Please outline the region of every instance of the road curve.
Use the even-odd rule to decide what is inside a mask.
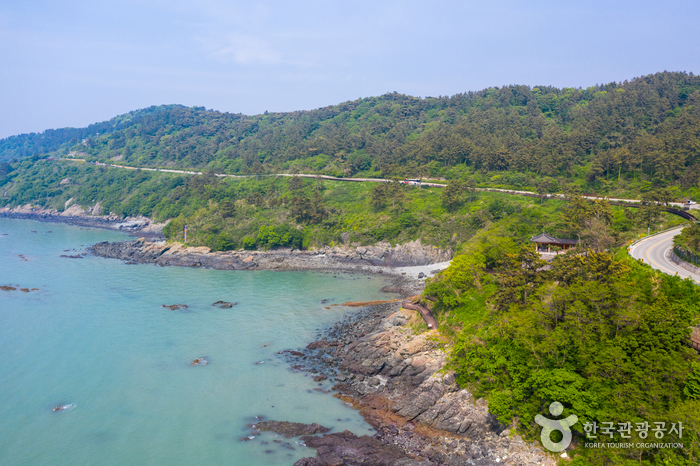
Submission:
[[[688,277],[692,279],[697,283],[700,283],[700,276],[678,266],[666,258],[667,251],[672,248],[673,237],[681,232],[682,227],[645,239],[631,247],[630,254],[636,259],[641,259],[655,269],[671,275],[678,275],[685,278]]]

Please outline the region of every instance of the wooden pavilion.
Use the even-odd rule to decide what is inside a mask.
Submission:
[[[552,253],[552,247],[557,247],[562,250],[566,250],[576,246],[578,243],[578,239],[563,239],[554,237],[543,232],[542,234],[532,237],[531,241],[535,243],[535,251],[539,253]]]

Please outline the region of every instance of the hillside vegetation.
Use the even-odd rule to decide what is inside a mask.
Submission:
[[[700,77],[691,74],[663,72],[624,82],[594,86],[586,89],[518,86],[497,87],[447,97],[419,98],[394,93],[344,103],[315,110],[247,116],[179,106],[154,107],[95,126],[109,126],[99,136],[88,130],[56,130],[64,136],[53,138],[57,131],[0,140],[0,160],[29,153],[60,155],[146,167],[202,168],[233,174],[261,174],[299,171],[349,177],[361,175],[377,176],[467,178],[472,172],[482,173],[490,185],[549,190],[573,181],[585,192],[635,194],[654,188],[671,188],[673,197],[700,196]]]
[[[587,202],[574,195],[568,202],[558,199],[540,199],[475,191],[458,180],[451,180],[445,188],[413,187],[398,183],[353,183],[296,177],[220,178],[210,174],[198,176],[108,168],[61,160],[35,160],[31,157],[14,163],[11,179],[2,189],[6,197],[0,199],[0,205],[38,205],[62,211],[72,204],[94,206],[99,202],[102,212],[125,216],[145,215],[160,221],[172,220],[163,232],[172,240],[184,241],[184,225],[188,225],[188,244],[226,250],[245,247],[262,249],[301,244],[305,247],[347,243],[371,244],[380,241],[399,243],[419,239],[424,243],[457,250],[462,243],[484,228],[506,228],[519,242],[544,231],[558,235],[577,238],[580,233],[601,239],[608,244],[621,244],[650,229],[655,230],[683,220],[663,212],[652,203],[639,209],[610,208],[607,204]],[[268,228],[276,228],[280,240],[266,238]],[[595,212],[596,222],[590,223],[591,212]],[[289,240],[281,241],[287,233]]]
[[[630,259],[624,251],[616,256],[605,251],[559,255],[546,270],[543,261],[529,248],[520,247],[510,236],[489,234],[476,236],[443,274],[430,282],[424,296],[434,296],[433,312],[437,314],[444,335],[451,340],[450,364],[462,386],[470,387],[476,397],[487,397],[490,411],[504,424],[513,424],[533,439],[539,438],[540,427],[533,422],[536,414],[548,416],[548,405],[555,400],[564,405],[563,418],[575,413],[580,419],[574,426],[574,465],[614,465],[653,464],[696,465],[700,460],[700,358],[687,344],[691,328],[700,316],[700,288],[691,281],[669,276]],[[587,448],[583,443],[682,443],[685,448]],[[662,438],[653,431],[657,422],[665,423]],[[619,426],[631,422],[629,437]],[[614,426],[609,435],[601,431],[605,424]],[[646,422],[650,427],[645,437],[640,432]],[[676,432],[669,432],[675,422]],[[678,432],[679,422],[685,430]],[[591,430],[595,421],[598,431]]]
[[[80,130],[67,129],[0,140],[0,157],[13,160],[0,164],[0,205],[13,206],[31,204],[63,210],[70,203],[88,207],[100,203],[103,213],[150,216],[159,220],[175,219],[165,233],[177,240],[188,223],[190,243],[220,249],[239,248],[257,238],[261,227],[302,230],[305,244],[318,245],[343,242],[403,241],[419,238],[433,245],[456,247],[490,222],[510,218],[522,236],[541,231],[574,237],[577,229],[560,221],[562,204],[552,200],[535,209],[536,200],[474,194],[474,187],[509,187],[547,193],[593,193],[646,199],[648,207],[636,212],[615,211],[609,222],[619,243],[640,231],[657,229],[670,222],[652,204],[700,195],[700,78],[691,74],[663,72],[626,82],[595,86],[587,89],[509,86],[445,97],[421,99],[393,93],[309,111],[249,116],[208,111],[201,107],[161,106],[138,111]],[[368,176],[445,178],[450,181],[442,193],[432,189],[408,189],[395,183],[383,185],[322,183],[265,176],[282,172],[306,172],[344,177]],[[198,168],[206,173],[202,177],[94,167],[64,158],[147,167]],[[214,173],[254,174],[256,179],[220,180]],[[256,247],[272,247],[267,240],[256,241]],[[30,151],[37,153],[29,157],[15,158]]]
[[[50,129],[40,133],[33,133],[14,136],[0,140],[0,162],[36,155],[50,153],[69,146],[73,146],[89,138],[97,138],[134,124],[146,115],[154,114],[164,110],[185,107],[173,105],[169,106],[156,106],[130,112],[107,121],[93,124],[85,128],[72,128]]]

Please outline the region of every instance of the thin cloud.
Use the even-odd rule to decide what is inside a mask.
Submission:
[[[232,61],[242,65],[276,65],[284,62],[281,56],[273,47],[269,42],[258,37],[242,34],[215,34],[217,35],[206,37],[196,37],[200,43],[207,51],[209,56],[219,61],[226,62]]]
[[[314,66],[315,62],[307,57],[293,56],[285,51],[286,47],[280,43],[279,37],[271,36],[266,38],[252,34],[236,33],[212,33],[196,36],[196,40],[209,57],[223,63],[235,63],[241,65],[263,65],[267,66],[286,65],[294,67],[309,67]]]

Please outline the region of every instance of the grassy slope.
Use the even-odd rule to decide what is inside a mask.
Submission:
[[[521,242],[542,231],[562,235],[561,214],[565,202],[553,199],[545,201],[496,193],[475,193],[469,203],[469,193],[462,193],[463,201],[452,210],[445,209],[441,199],[444,189],[406,187],[397,195],[388,194],[383,205],[375,209],[370,202],[370,192],[377,184],[326,181],[319,183],[312,179],[302,179],[303,187],[295,192],[289,189],[289,177],[262,177],[258,179],[221,179],[211,176],[194,176],[112,169],[65,161],[33,161],[24,159],[0,205],[22,205],[31,203],[62,210],[68,201],[85,206],[100,202],[105,213],[114,212],[120,215],[147,215],[159,220],[176,219],[189,224],[189,241],[196,245],[206,245],[216,248],[220,237],[232,242],[231,247],[240,247],[245,236],[255,236],[261,226],[287,224],[304,229],[307,245],[335,244],[343,242],[343,234],[350,234],[350,241],[365,244],[383,240],[398,243],[420,238],[427,244],[456,249],[480,230],[486,228],[501,228]],[[295,194],[312,199],[317,189],[327,217],[317,223],[300,221],[291,214],[290,207]],[[637,220],[638,212],[616,208],[612,226],[619,244],[644,231],[646,227]],[[235,213],[230,216],[223,215],[219,205],[227,200],[235,203]],[[664,214],[651,228],[655,229],[681,220]],[[170,233],[173,239],[183,239],[180,228],[173,227]]]

